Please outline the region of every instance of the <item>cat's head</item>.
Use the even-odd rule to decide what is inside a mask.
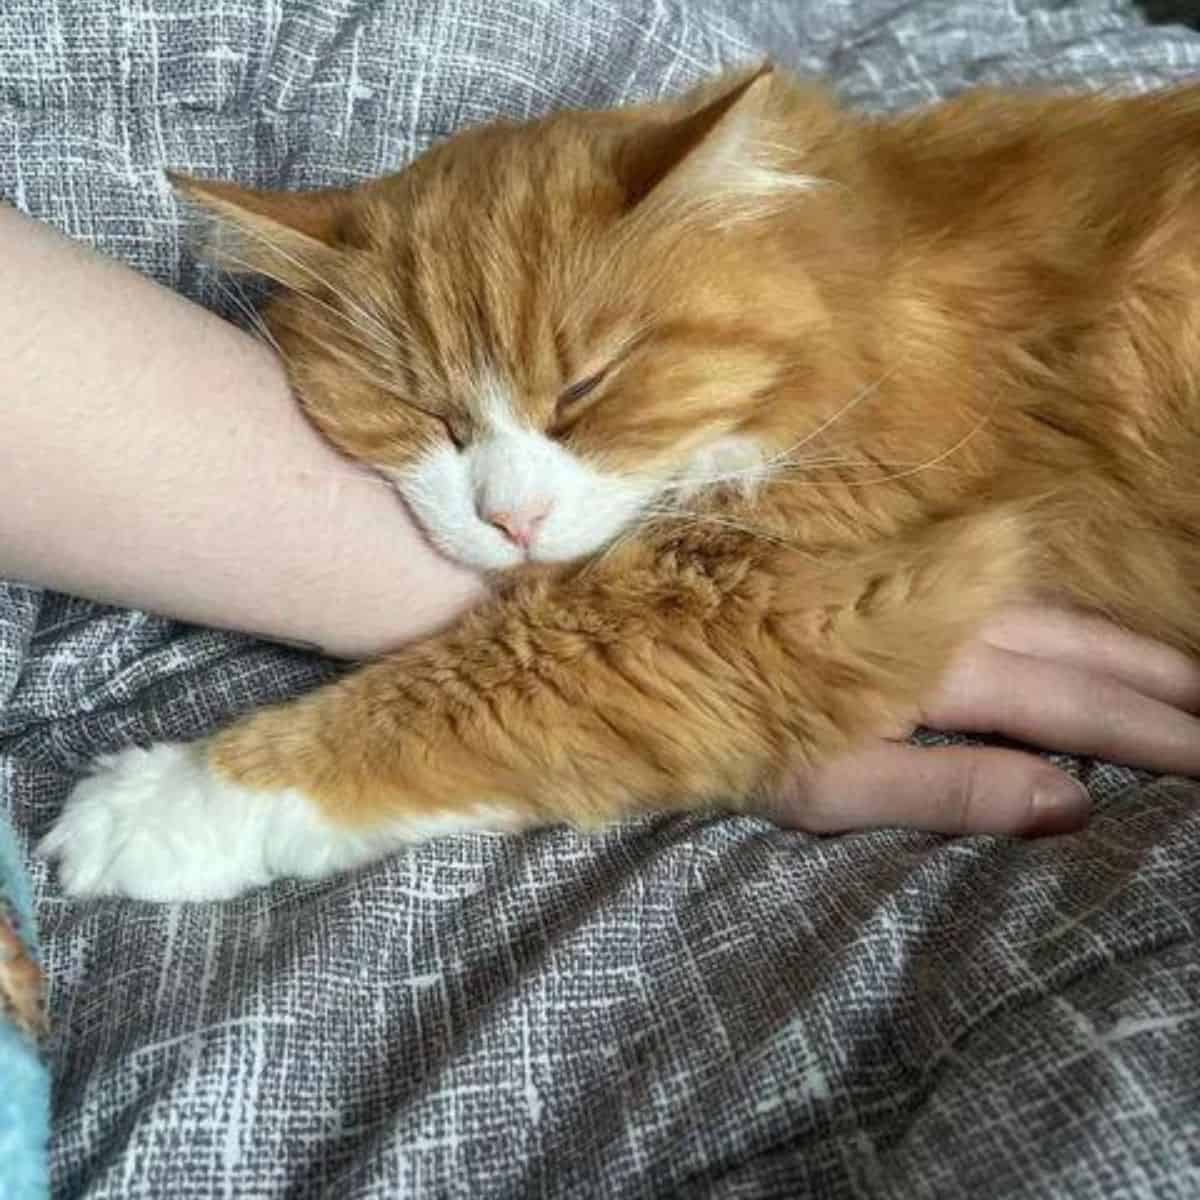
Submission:
[[[307,414],[336,446],[391,479],[436,547],[463,564],[489,569],[580,558],[600,549],[634,523],[717,477],[751,482],[780,450],[781,424],[762,410],[773,385],[795,358],[791,334],[815,320],[796,277],[789,278],[768,216],[815,188],[779,125],[779,94],[790,86],[764,70],[720,81],[684,100],[613,111],[559,114],[532,124],[498,124],[466,131],[426,153],[401,173],[345,192],[270,193],[192,179],[175,182],[217,218],[209,253],[223,267],[265,274],[283,285],[268,316]]]

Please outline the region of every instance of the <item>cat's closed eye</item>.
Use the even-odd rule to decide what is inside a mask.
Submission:
[[[573,410],[596,391],[598,387],[602,384],[625,363],[640,339],[629,339],[617,349],[616,353],[602,366],[563,389],[557,399],[554,416],[555,422],[560,423],[569,420],[574,414]]]
[[[556,404],[555,417],[560,420],[567,416],[572,408],[581,401],[593,393],[609,372],[609,368],[605,367],[565,388],[560,394]]]
[[[439,419],[452,445],[459,451],[463,450],[470,439],[469,432],[462,421],[455,417],[443,415]]]

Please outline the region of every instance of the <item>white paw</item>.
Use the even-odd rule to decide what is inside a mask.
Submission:
[[[350,828],[329,823],[303,794],[293,790],[266,792],[244,788],[209,770],[202,744],[159,743],[148,750],[133,748],[99,759],[71,793],[61,817],[37,848],[40,856],[57,861],[62,890],[77,896],[121,895],[145,900],[168,901],[225,899],[283,876],[324,877],[379,857],[405,843],[468,829],[507,829],[520,823],[504,811],[477,806],[397,820],[385,826]]]
[[[40,855],[57,861],[62,889],[76,896],[121,895],[151,900],[201,900],[231,897],[272,877],[266,863],[261,828],[272,807],[271,798],[251,793],[221,781],[208,770],[200,745],[158,744],[148,750],[133,748],[97,760],[90,774],[76,785],[58,822],[37,848]]]

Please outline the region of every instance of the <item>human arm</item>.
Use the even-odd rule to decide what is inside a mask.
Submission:
[[[309,427],[297,408],[278,360],[268,347],[203,309],[113,261],[100,257],[12,209],[0,206],[0,269],[9,286],[0,288],[0,323],[7,350],[0,358],[4,461],[0,484],[0,576],[197,622],[308,644],[334,655],[360,658],[411,640],[443,625],[485,594],[480,580],[429,549],[393,492],[375,477],[344,460]]]

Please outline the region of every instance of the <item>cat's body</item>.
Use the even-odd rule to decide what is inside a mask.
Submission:
[[[392,477],[435,543],[462,561],[500,572],[497,598],[438,637],[375,662],[296,702],[256,713],[203,744],[122,753],[81,784],[49,842],[70,889],[184,898],[227,895],[280,874],[322,875],[438,831],[605,821],[637,810],[739,804],[909,716],[959,648],[998,607],[1030,592],[1052,592],[1190,652],[1200,652],[1200,402],[1200,88],[1125,100],[978,94],[904,118],[876,122],[839,112],[823,93],[765,73],[723,81],[677,103],[471,131],[436,149],[401,175],[355,192],[291,198],[194,183],[188,189],[225,220],[224,261],[266,271],[288,286],[271,318],[308,414],[334,444]]]

